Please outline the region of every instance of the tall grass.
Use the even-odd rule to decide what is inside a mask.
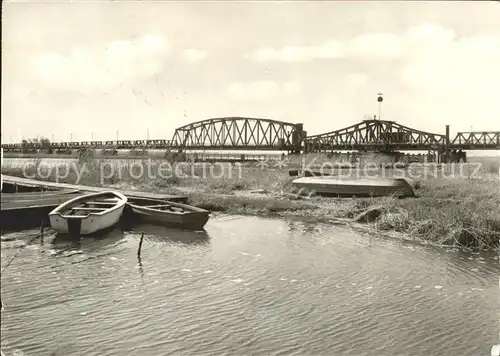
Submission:
[[[70,162],[58,161],[53,164],[41,164],[41,160],[31,160],[25,168],[6,164],[2,168],[2,173],[18,176],[32,177],[36,179],[72,184],[106,186],[128,185],[140,188],[154,190],[173,187],[193,187],[201,191],[215,191],[227,193],[238,190],[265,189],[272,190],[276,189],[281,190],[289,188],[291,179],[284,169],[263,168],[252,165],[245,165],[225,163],[220,164],[177,162],[169,163],[162,159],[114,159],[108,160],[96,159],[90,156],[82,156],[78,160]]]
[[[462,179],[448,180],[439,179],[424,181],[418,192],[419,198],[415,200],[394,200],[386,203],[391,214],[382,218],[377,225],[380,229],[393,230],[400,229],[409,235],[417,238],[444,244],[457,244],[479,247],[500,246],[500,180],[466,180]]]
[[[500,161],[494,159],[481,162],[479,169],[474,162],[458,165],[433,165],[440,170],[426,170],[426,165],[411,166],[404,172],[412,178],[417,197],[413,199],[398,199],[393,197],[358,199],[314,198],[305,200],[290,200],[285,193],[293,192],[292,182],[294,178],[288,176],[288,167],[282,168],[264,167],[256,165],[174,163],[166,165],[164,160],[147,158],[131,160],[125,159],[100,160],[90,157],[81,157],[76,163],[58,164],[52,168],[38,160],[33,160],[29,169],[23,172],[21,168],[6,164],[2,168],[2,173],[20,176],[33,175],[38,179],[75,184],[80,177],[79,184],[175,193],[181,192],[189,196],[193,204],[213,210],[223,210],[240,213],[268,215],[273,214],[311,218],[317,221],[328,221],[332,219],[351,219],[368,209],[377,208],[381,210],[380,216],[372,222],[375,229],[400,232],[410,238],[433,243],[493,248],[500,246],[500,179],[498,170]],[[269,194],[251,194],[247,191],[264,188]],[[380,171],[380,175],[389,173]]]

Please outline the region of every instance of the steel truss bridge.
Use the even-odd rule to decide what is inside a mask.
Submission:
[[[342,129],[317,135],[308,136],[302,125],[261,118],[225,117],[199,121],[177,128],[171,140],[164,139],[146,140],[93,141],[36,143],[28,142],[0,145],[7,152],[31,152],[41,149],[49,149],[53,151],[67,151],[85,148],[96,149],[122,149],[139,150],[144,149],[179,150],[210,150],[285,151],[296,153],[351,150],[356,151],[375,151],[386,152],[404,150],[449,152],[451,150],[500,150],[500,131],[478,132],[458,132],[455,138],[449,138],[449,124],[444,134],[431,133],[404,126],[393,121],[367,120]]]

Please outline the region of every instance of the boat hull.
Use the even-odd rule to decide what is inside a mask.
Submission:
[[[163,211],[151,211],[151,209],[144,208],[140,206],[130,205],[132,211],[136,219],[140,221],[160,225],[167,227],[171,227],[194,230],[202,230],[209,219],[209,212],[188,212],[184,214],[174,214]]]
[[[57,214],[49,214],[49,219],[51,227],[53,230],[59,233],[70,234],[74,233],[82,235],[87,235],[95,233],[101,230],[107,229],[117,224],[123,212],[124,206],[107,214],[102,216],[98,216],[90,214],[84,218],[78,218],[64,217]],[[72,231],[73,228],[78,229],[79,224],[79,231]]]
[[[336,177],[323,177],[312,177],[300,178],[293,181],[292,185],[296,188],[319,195],[326,196],[338,196],[342,197],[347,196],[351,197],[354,196],[364,197],[369,196],[386,196],[411,197],[416,196],[412,187],[405,179],[340,179]]]
[[[128,199],[124,195],[114,192],[104,192],[102,193],[95,193],[72,199],[59,206],[49,213],[49,220],[51,228],[59,233],[75,235],[88,235],[110,228],[119,222]],[[81,204],[88,204],[93,206],[99,203],[97,199],[113,196],[119,200],[104,202],[100,202],[108,205],[108,208],[88,207],[82,207]],[[71,215],[72,209],[81,213],[78,215]],[[85,209],[90,210],[90,212],[85,213]]]
[[[125,220],[152,224],[167,227],[184,229],[189,230],[202,230],[209,219],[210,215],[209,211],[185,204],[170,201],[166,201],[157,199],[132,198],[128,200],[126,212],[124,215],[129,217]],[[161,209],[157,207],[167,205],[171,208]]]

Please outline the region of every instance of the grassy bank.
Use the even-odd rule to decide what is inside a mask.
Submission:
[[[414,166],[397,171],[377,168],[366,171],[362,167],[351,171],[339,170],[338,174],[348,174],[378,176],[404,175],[408,177],[415,189],[417,197],[410,199],[399,199],[395,197],[345,199],[314,197],[299,197],[295,194],[291,183],[293,178],[288,176],[288,167],[281,167],[271,164],[266,166],[217,164],[187,164],[165,165],[163,161],[146,160],[132,163],[126,160],[111,160],[103,165],[94,160],[83,160],[79,164],[54,167],[36,166],[36,162],[23,172],[19,167],[2,166],[2,173],[20,176],[34,176],[38,179],[100,186],[187,195],[193,205],[216,211],[267,216],[295,217],[312,221],[336,223],[343,222],[357,226],[363,220],[365,229],[395,233],[405,238],[434,244],[461,245],[483,248],[494,248],[500,245],[500,179],[498,175],[499,160],[490,160],[480,166],[474,163],[451,166]],[[359,215],[369,211],[377,211],[367,219],[360,220]]]

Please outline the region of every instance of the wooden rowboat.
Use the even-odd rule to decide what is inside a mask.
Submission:
[[[73,235],[87,235],[112,227],[119,221],[128,199],[122,194],[118,192],[107,191],[90,194],[72,199],[64,203],[49,213],[49,220],[52,229],[60,233],[65,233]]]
[[[128,204],[135,218],[141,221],[168,227],[173,227],[192,230],[202,230],[209,218],[210,212],[206,210],[189,205],[156,199],[136,198],[129,198]]]
[[[318,195],[329,196],[356,196],[360,197],[367,196],[387,196],[394,195],[400,197],[413,197],[415,194],[411,185],[404,179],[369,178],[349,179],[340,177],[318,176],[316,177],[307,177],[295,179],[292,184],[295,188],[302,189],[304,193],[311,192]]]

